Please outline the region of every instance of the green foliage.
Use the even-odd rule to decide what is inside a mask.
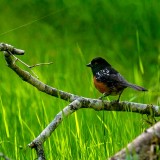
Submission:
[[[93,86],[91,72],[85,65],[93,58],[97,56],[102,56],[108,60],[117,70],[121,72],[128,81],[141,85],[149,89],[149,93],[142,93],[127,89],[123,94],[121,100],[134,101],[144,103],[159,104],[160,76],[159,68],[160,64],[160,55],[159,51],[160,43],[160,16],[159,11],[160,5],[160,1],[156,0],[141,1],[137,0],[125,0],[117,1],[103,0],[97,1],[83,0],[57,0],[51,1],[47,0],[39,1],[37,0],[19,1],[2,0],[0,7],[1,12],[0,19],[0,37],[2,42],[9,43],[17,47],[25,50],[26,54],[20,58],[29,64],[53,61],[53,65],[45,66],[34,68],[34,72],[38,75],[41,81],[59,89],[64,90],[79,95],[95,98],[99,97],[100,95]],[[45,152],[48,159],[104,159],[112,155],[119,150],[148,127],[144,122],[142,116],[134,113],[98,112],[88,109],[81,109],[63,121],[45,144]],[[45,95],[23,81],[5,65],[5,61],[2,54],[0,54],[1,69],[0,84],[0,151],[13,159],[35,159],[36,156],[34,151],[27,147],[27,144],[31,142],[55,116],[61,109],[65,107],[68,103],[58,99]],[[118,97],[108,97],[112,100]],[[18,62],[26,71],[27,69]]]

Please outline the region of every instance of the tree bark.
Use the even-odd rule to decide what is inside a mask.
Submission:
[[[148,129],[143,133],[137,137],[137,138],[127,145],[127,147],[123,149],[110,158],[109,160],[124,160],[129,159],[146,160],[156,160],[160,159],[160,122],[159,122],[155,124],[155,125]]]

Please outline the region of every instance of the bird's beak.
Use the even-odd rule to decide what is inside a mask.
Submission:
[[[90,63],[85,66],[89,67],[92,67],[91,63]]]

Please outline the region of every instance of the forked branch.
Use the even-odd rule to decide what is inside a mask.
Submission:
[[[38,89],[38,90],[43,92],[47,94],[67,101],[71,103],[63,109],[57,114],[52,122],[41,132],[39,136],[32,141],[29,145],[29,147],[34,148],[36,149],[39,160],[41,159],[41,160],[45,159],[43,147],[43,144],[45,141],[59,125],[62,121],[64,117],[66,117],[70,115],[77,110],[83,108],[89,108],[93,109],[97,111],[103,110],[110,111],[120,111],[133,112],[155,116],[160,116],[160,113],[159,106],[130,102],[113,102],[103,101],[98,99],[94,99],[83,97],[66,92],[57,89],[45,84],[35,77],[28,72],[22,69],[16,65],[16,61],[13,60],[13,58],[12,54],[22,55],[24,52],[23,50],[17,49],[10,45],[0,43],[0,51],[4,52],[5,59],[7,63],[8,67],[9,67],[20,77],[25,81]]]

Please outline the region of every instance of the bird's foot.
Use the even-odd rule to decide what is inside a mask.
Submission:
[[[98,98],[100,100],[104,100],[102,99],[106,96],[102,96]]]
[[[102,99],[109,95],[111,94],[105,93],[104,92],[102,96],[97,99],[102,100],[104,100]]]
[[[110,102],[112,103],[119,103],[119,99],[118,100],[114,100]]]

